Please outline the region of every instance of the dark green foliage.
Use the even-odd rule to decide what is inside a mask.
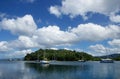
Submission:
[[[102,59],[98,57],[94,57],[93,60],[94,61],[100,61]]]
[[[40,49],[30,54],[28,54],[23,58],[26,60],[41,60],[45,58],[45,59],[49,60],[53,60],[66,61],[70,61],[85,60],[94,60],[94,57],[93,56],[88,54],[84,52],[79,52],[68,50],[61,49],[57,50],[48,49],[42,50],[44,49]]]
[[[120,61],[120,56],[119,56],[115,58],[113,58],[113,60]]]

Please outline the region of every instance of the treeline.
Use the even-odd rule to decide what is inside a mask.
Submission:
[[[113,58],[113,60],[120,61],[120,56],[119,56],[115,58]]]
[[[47,60],[51,60],[66,61],[72,61],[83,60],[87,60],[85,61],[90,60],[100,60],[100,58],[94,57],[91,55],[84,52],[80,52],[68,50],[62,49],[57,50],[47,49],[40,49],[30,54],[27,54],[24,58],[24,60],[44,60],[42,59]]]

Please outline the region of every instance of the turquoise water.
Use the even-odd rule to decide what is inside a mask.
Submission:
[[[45,64],[47,65],[41,65],[38,63],[34,63],[19,61],[10,62],[6,61],[7,62],[3,61],[5,62],[0,61],[0,79],[120,79],[120,62],[111,63],[107,63],[91,62],[87,62],[83,63],[79,62],[60,62],[52,63],[51,65]]]

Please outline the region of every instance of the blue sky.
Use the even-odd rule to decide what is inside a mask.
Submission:
[[[106,48],[109,53],[109,54],[116,53],[120,53],[120,1],[118,0],[99,0],[101,1],[93,0],[42,0],[1,0],[0,3],[0,58],[9,58],[24,57],[26,54],[36,50],[40,48],[59,49],[66,49],[80,51],[84,51],[90,54],[95,55],[104,55],[108,54],[108,52],[106,52]]]

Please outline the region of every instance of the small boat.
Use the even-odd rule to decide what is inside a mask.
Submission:
[[[40,63],[43,64],[49,64],[51,62],[46,60],[41,60]]]
[[[112,59],[108,58],[104,59],[101,59],[100,63],[114,63],[114,61]]]
[[[87,62],[84,60],[77,60],[80,62]]]
[[[44,49],[43,56],[43,60],[40,60],[40,64],[49,64],[50,60],[49,62],[45,56],[45,51]]]
[[[108,55],[107,54],[107,58],[103,59],[101,59],[100,63],[114,63],[114,61],[108,57],[110,56]],[[105,48],[106,53],[108,53],[108,50],[110,53],[109,49]]]
[[[83,56],[84,52],[82,52],[81,55],[82,58],[79,60],[77,61],[82,62],[86,62],[85,58],[84,60],[84,54]]]

